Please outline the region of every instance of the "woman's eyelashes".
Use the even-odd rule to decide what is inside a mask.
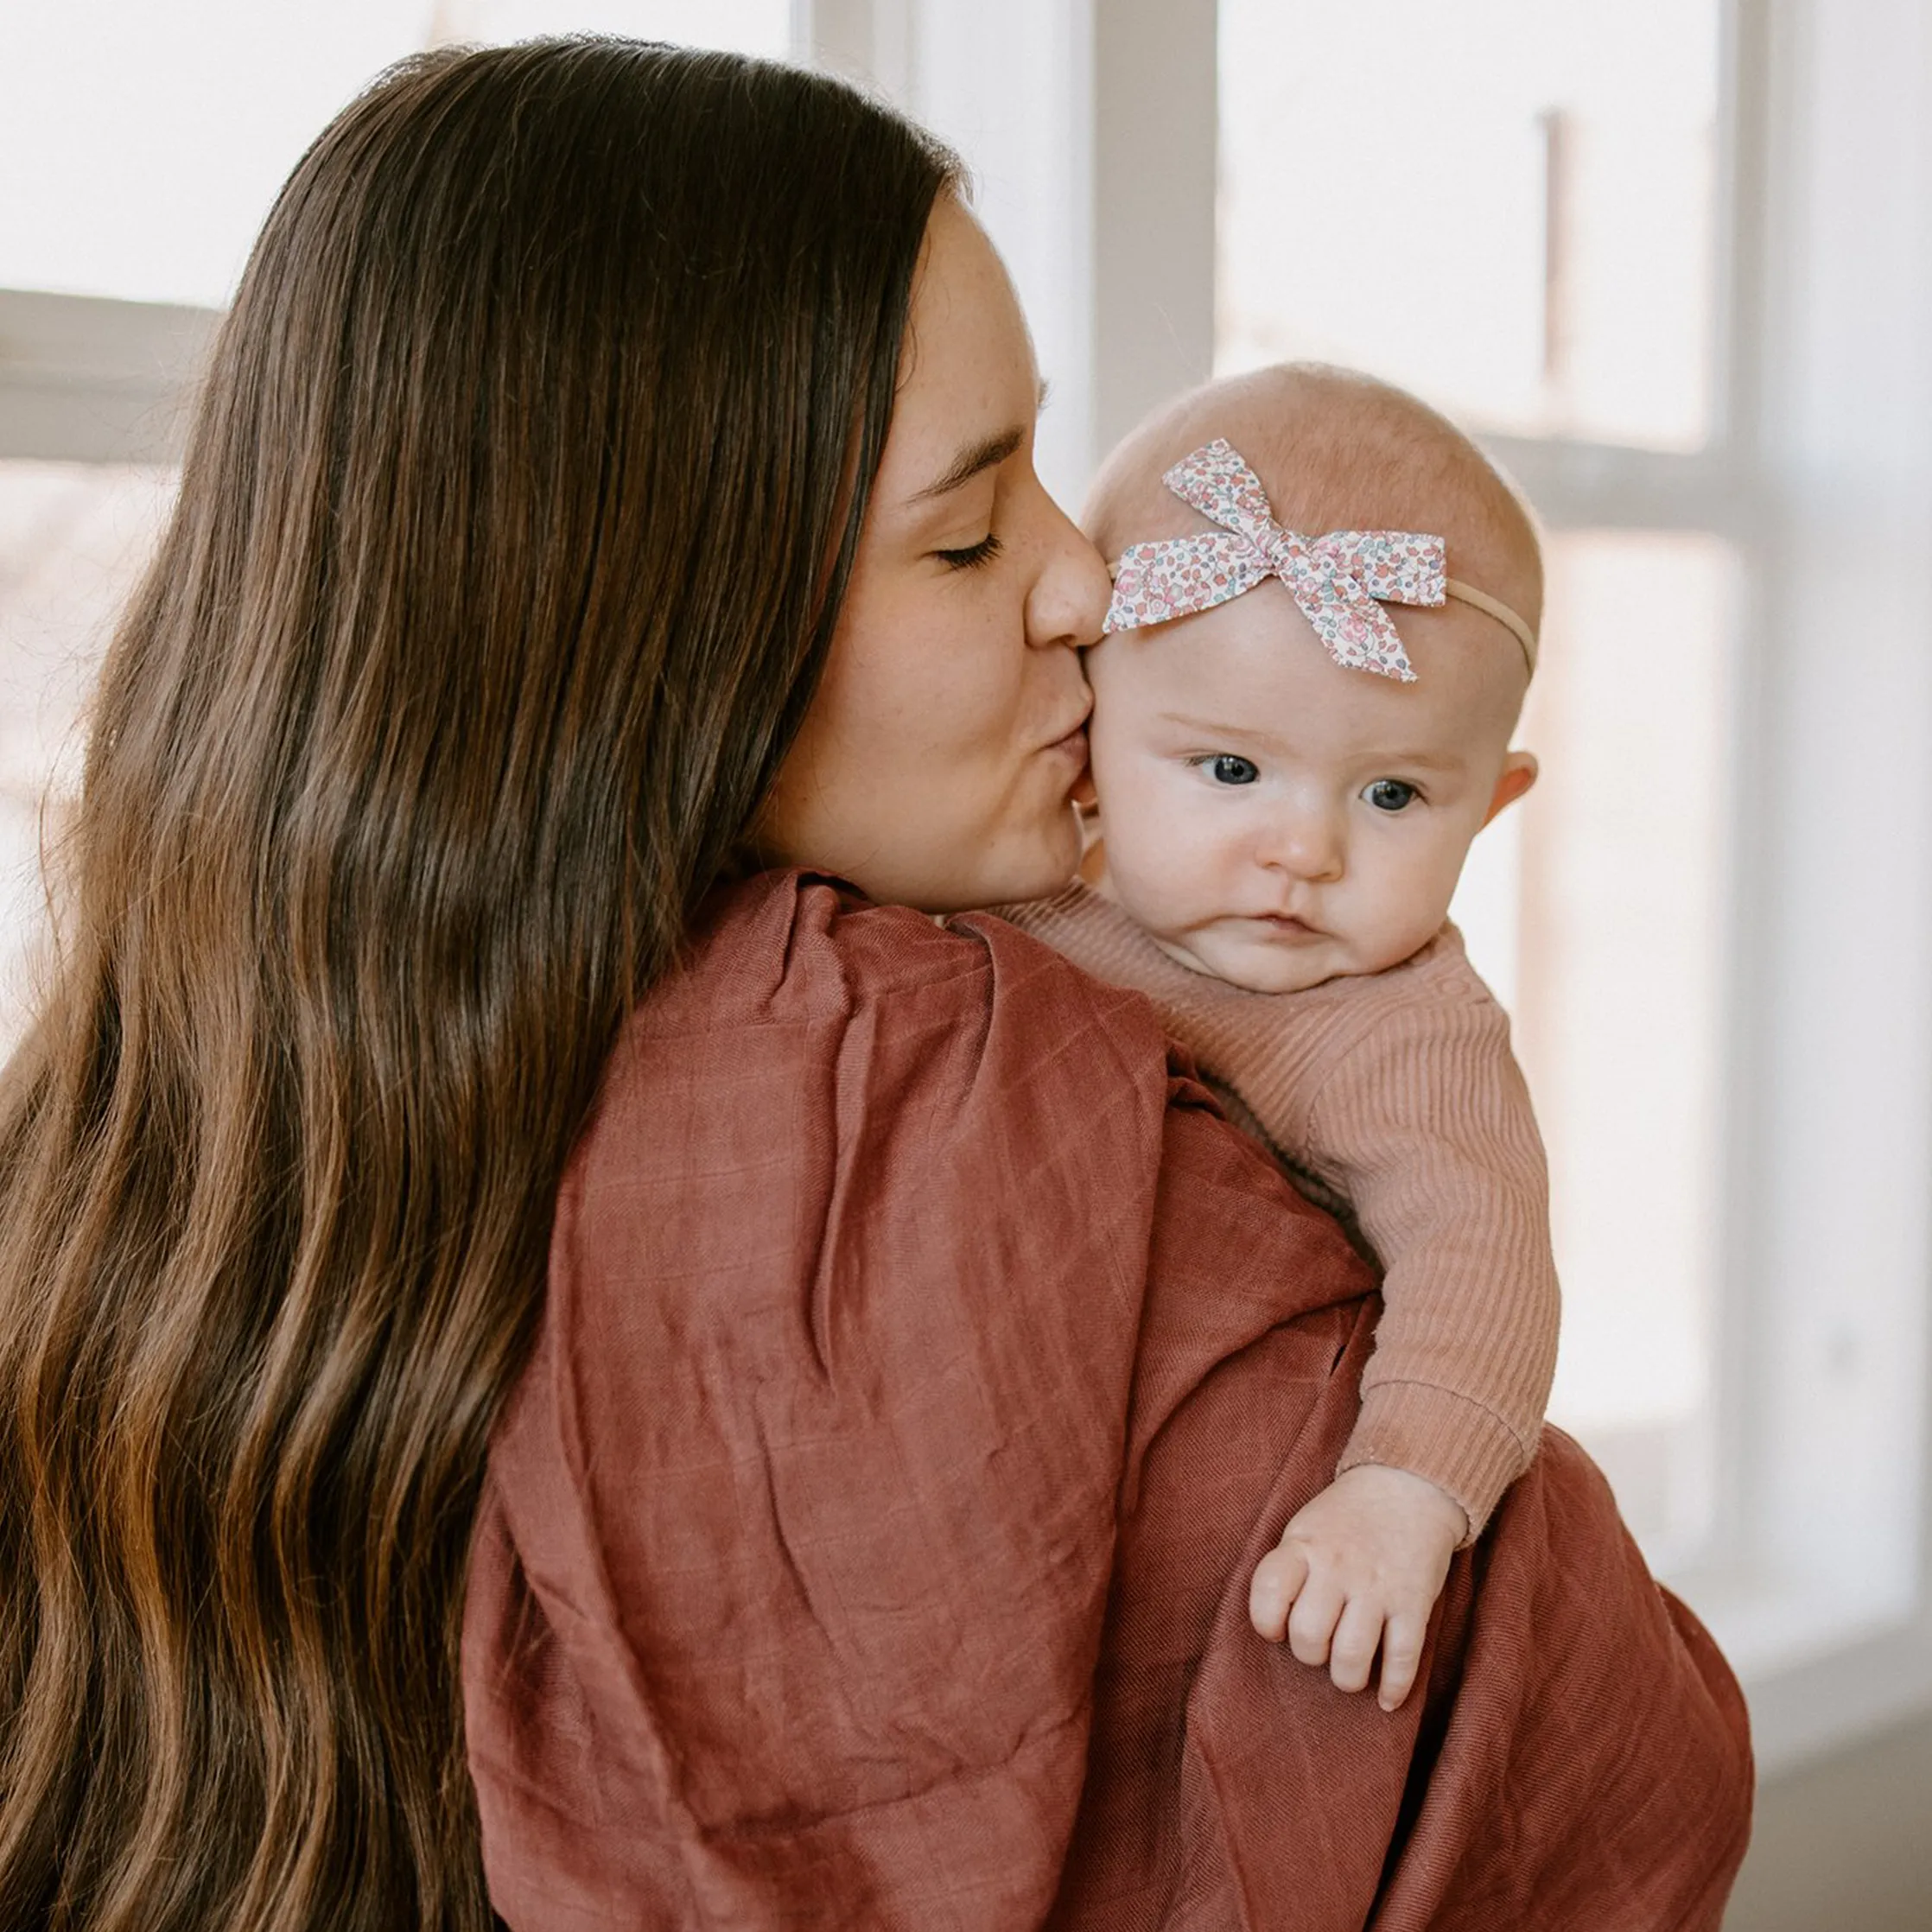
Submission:
[[[1361,795],[1364,801],[1380,810],[1389,813],[1397,813],[1403,810],[1420,795],[1418,787],[1406,781],[1391,779],[1381,779],[1372,782],[1364,788]]]
[[[959,550],[941,550],[933,553],[950,569],[969,570],[988,562],[999,555],[1002,548],[999,536],[989,531],[986,537],[975,544]]]

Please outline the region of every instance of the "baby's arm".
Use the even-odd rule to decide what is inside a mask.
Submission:
[[[1554,1363],[1559,1298],[1549,1239],[1546,1165],[1527,1091],[1509,1048],[1508,1023],[1449,931],[1404,966],[1282,996],[1249,993],[1179,967],[1099,896],[1077,887],[1058,900],[1008,912],[1092,972],[1148,995],[1171,1032],[1242,1105],[1276,1151],[1349,1201],[1357,1227],[1382,1264],[1384,1310],[1363,1386],[1363,1408],[1332,1484],[1299,1511],[1252,1580],[1249,1612],[1256,1628],[1353,1690],[1366,1684],[1378,1640],[1382,1649],[1382,1701],[1394,1709],[1411,1683],[1427,1620],[1454,1548],[1475,1539],[1502,1493],[1534,1454]]]
[[[1501,1494],[1534,1455],[1554,1361],[1559,1296],[1549,1242],[1546,1167],[1527,1092],[1509,1050],[1507,1022],[1448,934],[1416,962],[1331,996],[1352,999],[1351,1046],[1326,1069],[1299,1123],[1294,1153],[1350,1200],[1360,1230],[1384,1263],[1384,1311],[1363,1387],[1363,1408],[1332,1485],[1298,1513],[1251,1583],[1250,1617],[1263,1636],[1287,1638],[1298,1659],[1328,1665],[1338,1686],[1362,1688],[1379,1642],[1382,1705],[1396,1708],[1413,1683],[1427,1617],[1454,1548],[1478,1535]]]
[[[1550,1239],[1547,1166],[1528,1091],[1510,1050],[1508,1020],[1468,963],[1453,933],[1446,933],[1414,963],[1360,982],[1358,1041],[1325,1075],[1305,1114],[1297,1155],[1350,1199],[1359,1230],[1382,1263],[1384,1310],[1363,1384],[1363,1410],[1338,1467],[1394,1465],[1429,1478],[1464,1507],[1472,1541],[1503,1492],[1535,1454],[1555,1364],[1560,1300]]]

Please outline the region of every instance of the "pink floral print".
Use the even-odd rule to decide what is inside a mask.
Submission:
[[[1217,439],[1168,470],[1162,480],[1170,490],[1222,527],[1220,531],[1128,546],[1119,559],[1105,628],[1110,632],[1162,622],[1226,602],[1272,575],[1282,581],[1337,664],[1412,683],[1416,677],[1395,626],[1379,602],[1440,607],[1446,594],[1445,541],[1439,536],[1387,531],[1343,531],[1313,537],[1287,531],[1275,522],[1264,488],[1250,467],[1224,439]]]

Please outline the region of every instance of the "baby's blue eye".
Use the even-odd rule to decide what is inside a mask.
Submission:
[[[1418,795],[1416,787],[1404,781],[1386,779],[1372,782],[1363,792],[1363,798],[1373,806],[1385,812],[1398,813],[1404,810]]]
[[[1244,785],[1255,783],[1259,778],[1258,767],[1252,761],[1235,754],[1217,754],[1210,760],[1208,768],[1217,784],[1230,785]]]

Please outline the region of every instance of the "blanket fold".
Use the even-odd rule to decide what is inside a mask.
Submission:
[[[494,1439],[471,1572],[464,1653],[467,1729],[494,1903],[514,1932],[690,1927],[1011,1932],[1019,1928],[1715,1928],[1749,1818],[1749,1747],[1735,1685],[1694,1621],[1649,1579],[1593,1469],[1554,1432],[1478,1548],[1459,1556],[1433,1632],[1426,1692],[1391,1718],[1251,1634],[1243,1607],[1251,1565],[1326,1478],[1353,1421],[1376,1306],[1364,1264],[1168,1058],[1151,1011],[990,917],[938,925],[793,874],[766,874],[713,902],[684,969],[634,1017],[561,1192],[541,1336]]]

